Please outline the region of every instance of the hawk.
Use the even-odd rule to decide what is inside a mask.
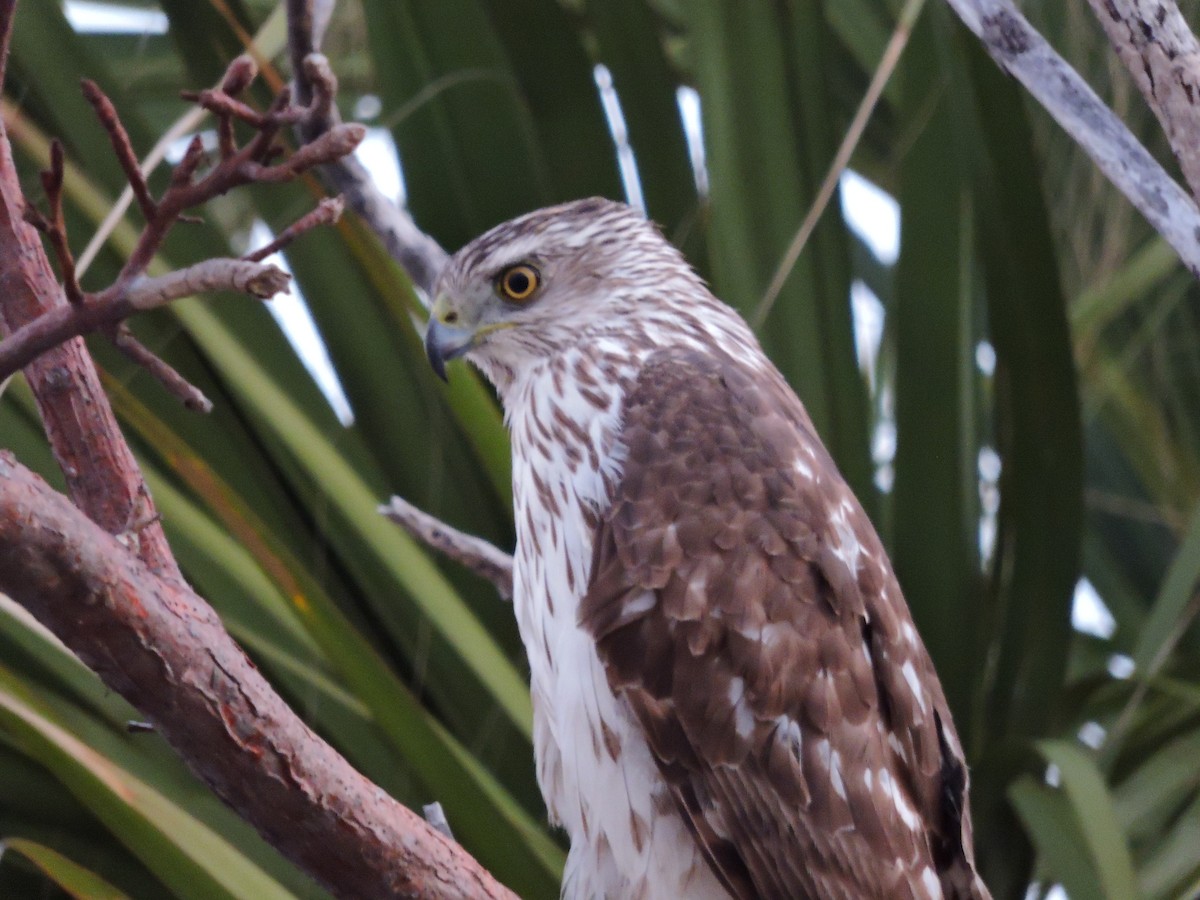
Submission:
[[[738,314],[715,298],[681,255],[638,210],[609,200],[587,199],[533,212],[484,233],[451,258],[438,280],[425,343],[430,362],[444,378],[444,361],[464,355],[496,386],[511,434],[516,542],[514,609],[530,665],[537,777],[551,818],[571,837],[561,894],[568,898],[985,898],[989,893],[975,872],[963,752],[929,655],[918,636],[880,540],[820,440],[806,411]]]

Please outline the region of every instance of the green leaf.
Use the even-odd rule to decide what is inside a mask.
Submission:
[[[122,900],[127,896],[97,875],[50,848],[32,841],[16,838],[9,838],[0,842],[0,856],[11,853],[20,854],[30,861],[52,882],[78,900]]]
[[[1043,879],[1062,884],[1070,897],[1080,900],[1103,900],[1108,897],[1088,850],[1086,840],[1064,794],[1036,781],[1027,775],[1009,785],[1008,795],[1038,852]]]
[[[73,735],[63,723],[55,721],[30,690],[22,687],[11,671],[0,667],[0,730],[29,754],[39,759],[177,895],[186,898],[283,898],[293,896],[223,838],[147,784],[112,762]]]
[[[1084,842],[1086,855],[1096,869],[1102,896],[1115,899],[1137,896],[1136,880],[1128,846],[1122,834],[1111,795],[1095,762],[1079,745],[1065,741],[1040,741],[1037,747],[1046,760],[1057,767],[1060,773],[1064,792]]]
[[[1149,677],[1160,669],[1167,655],[1181,635],[1181,629],[1191,618],[1188,609],[1193,600],[1197,581],[1200,577],[1200,505],[1192,515],[1183,540],[1164,578],[1148,618],[1138,638],[1133,655],[1136,669],[1142,677]]]
[[[932,655],[965,746],[975,753],[975,723],[969,715],[980,682],[980,594],[978,453],[981,445],[978,377],[975,370],[976,312],[980,302],[974,227],[975,204],[972,181],[961,139],[962,122],[952,95],[944,90],[944,83],[961,64],[946,36],[947,18],[941,9],[931,9],[918,21],[901,65],[902,114],[925,123],[901,163],[899,182],[903,232],[890,317],[894,318],[896,451],[890,541],[893,563],[923,640]]]
[[[343,538],[354,537],[356,554],[368,553],[376,566],[409,591],[412,600],[455,651],[463,665],[488,687],[502,709],[523,733],[530,734],[531,709],[525,682],[421,550],[406,536],[376,512],[380,497],[372,493],[328,440],[226,331],[218,319],[204,306],[177,304],[176,309],[193,335],[231,378],[242,401],[291,455],[295,463],[309,473],[324,505],[337,516],[344,530],[334,530],[334,544],[343,543]]]
[[[824,21],[815,2],[806,2],[780,7],[720,0],[706,0],[688,6],[691,66],[701,97],[708,169],[711,182],[710,240],[711,266],[717,295],[747,315],[756,308],[806,211],[837,144],[828,115],[821,68]],[[797,390],[820,433],[858,497],[871,509],[874,493],[868,447],[866,388],[856,365],[849,305],[849,255],[842,221],[828,216],[814,233],[809,249],[799,260],[759,334],[765,349]]]
[[[665,54],[658,16],[644,0],[588,0],[585,7],[589,23],[595,32],[601,62],[610,70],[635,159],[648,215],[665,228],[666,234],[676,240],[695,232],[699,204],[676,94],[680,81]]]

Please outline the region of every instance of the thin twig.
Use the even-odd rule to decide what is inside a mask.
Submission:
[[[112,330],[110,337],[115,347],[136,364],[143,368],[157,380],[189,410],[206,414],[212,411],[212,402],[197,388],[191,384],[172,367],[134,337],[126,324],[122,323]]]
[[[62,206],[64,166],[61,144],[52,144],[50,169],[41,176],[51,212],[46,217],[25,203],[24,217],[46,234],[58,258],[71,310],[51,307],[0,343],[0,379],[26,364],[60,341],[95,330],[105,331],[124,354],[150,372],[190,408],[207,411],[212,404],[180,374],[135,339],[122,322],[129,314],[204,290],[233,289],[268,298],[286,286],[286,276],[276,268],[256,266],[253,255],[247,261],[213,260],[161,279],[145,279],[146,270],[174,224],[186,218],[186,211],[241,185],[256,182],[278,182],[294,179],[306,170],[352,152],[365,133],[358,125],[337,125],[289,157],[280,159],[274,140],[282,126],[300,124],[310,111],[290,104],[291,89],[283,88],[265,112],[258,112],[236,98],[254,80],[258,69],[249,57],[242,56],[232,61],[217,88],[191,95],[197,103],[214,114],[220,123],[220,158],[205,174],[199,174],[208,160],[199,136],[193,137],[163,196],[154,200],[125,129],[111,101],[93,81],[83,81],[83,90],[107,135],[147,222],[115,282],[95,295],[85,295],[79,287],[67,238]],[[272,246],[277,250],[316,225],[335,220],[341,209],[341,200],[325,202],[282,233]],[[248,144],[238,148],[234,134],[233,121],[244,121],[256,129]]]
[[[400,496],[393,496],[389,503],[379,507],[380,512],[401,526],[411,536],[460,563],[473,572],[491,581],[504,600],[512,598],[512,580],[513,560],[511,556],[483,539],[462,532],[414,506]]]
[[[807,242],[833,195],[885,87],[900,59],[925,0],[907,0],[866,92],[849,126],[812,204],[783,257],[770,284],[753,315],[750,324],[756,330],[764,323]]]
[[[76,305],[84,302],[83,294],[77,279],[75,265],[68,243],[63,207],[64,155],[61,142],[55,139],[51,144],[51,164],[49,169],[41,173],[41,179],[50,209],[49,217],[45,221],[45,232],[55,253],[63,280],[63,290],[69,302]]]
[[[278,234],[271,242],[256,250],[246,254],[242,258],[248,261],[261,261],[285,248],[303,233],[317,226],[336,223],[340,218],[344,208],[344,200],[341,196],[333,198],[323,198],[315,208]]]
[[[112,102],[94,81],[85,78],[81,83],[84,96],[92,106],[111,143],[113,150],[147,222],[156,218],[157,208],[140,168],[129,137]]]
[[[199,136],[194,137],[173,175],[166,192],[157,202],[150,200],[152,211],[134,249],[108,292],[117,293],[143,273],[171,229],[184,212],[234,188],[257,181],[277,182],[293,179],[308,169],[352,152],[366,133],[359,125],[343,125],[330,130],[317,141],[280,162],[273,162],[277,154],[272,141],[281,126],[299,123],[307,112],[290,104],[290,93],[284,89],[265,113],[258,113],[224,92],[225,86],[239,93],[257,72],[253,61],[243,55],[231,63],[219,87],[190,95],[221,122],[246,121],[256,127],[256,134],[241,149],[223,140],[218,161],[204,175],[197,175],[206,158]],[[125,171],[136,171],[130,178],[131,184],[145,183],[131,149],[126,150],[128,140],[107,99],[93,84],[90,93]]]

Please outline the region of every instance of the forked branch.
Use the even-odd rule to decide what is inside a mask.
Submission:
[[[0,343],[0,381],[65,339],[97,331],[106,334],[124,354],[147,370],[191,409],[206,411],[212,406],[204,395],[135,338],[123,322],[131,315],[196,293],[229,290],[266,300],[288,287],[288,275],[261,261],[315,226],[336,221],[344,207],[341,199],[328,199],[282,232],[271,244],[240,259],[210,259],[180,271],[152,278],[145,272],[175,224],[186,219],[186,212],[236,187],[255,182],[282,182],[352,152],[365,134],[361,125],[341,125],[324,131],[319,138],[286,157],[275,141],[282,129],[328,113],[324,107],[332,102],[327,84],[310,107],[293,106],[289,89],[282,90],[264,113],[238,99],[258,73],[249,57],[240,57],[231,63],[217,88],[184,95],[215,115],[218,123],[217,159],[211,161],[199,136],[193,138],[162,196],[155,199],[142,173],[130,139],[111,101],[94,82],[84,81],[83,90],[104,129],[146,221],[132,253],[111,285],[96,293],[83,292],[78,283],[63,214],[63,152],[59,143],[53,143],[50,168],[41,175],[50,213],[26,207],[25,218],[46,236],[59,267],[69,305],[53,308],[19,328]],[[251,126],[254,135],[240,147],[234,134],[237,121]]]

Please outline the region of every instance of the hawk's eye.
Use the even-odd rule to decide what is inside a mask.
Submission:
[[[506,300],[516,303],[522,303],[530,298],[540,285],[540,275],[535,268],[527,264],[517,264],[502,271],[497,280],[497,288],[499,292]]]

